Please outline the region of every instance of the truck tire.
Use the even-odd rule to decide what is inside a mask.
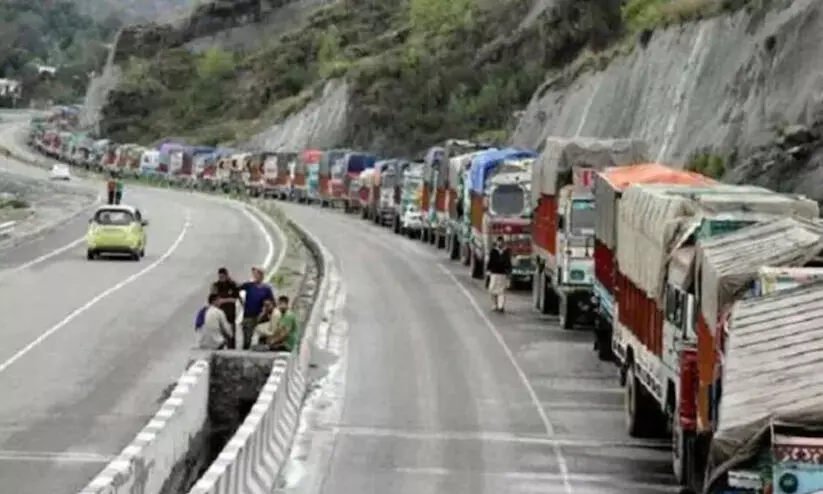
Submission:
[[[451,235],[449,239],[449,256],[451,260],[455,260],[459,259],[460,255],[460,245],[457,239],[456,235]]]
[[[445,249],[446,245],[446,239],[445,235],[438,234],[436,240],[436,247],[439,249]]]
[[[365,220],[366,218],[367,220],[367,209],[365,208],[364,207],[361,211],[361,219]]]
[[[558,298],[553,288],[542,272],[538,275],[536,277],[539,289],[538,300],[538,309],[540,313],[550,315],[558,315]]]
[[[678,419],[679,411],[679,406],[673,415],[672,432],[672,471],[679,486],[684,487],[688,485],[688,474],[689,468],[687,450],[686,446],[690,438],[688,432],[682,430]]]
[[[626,374],[624,399],[627,431],[631,437],[640,438],[655,438],[660,436],[662,421],[662,414],[657,408],[657,402],[648,393],[636,376],[633,362],[629,362]]]
[[[567,330],[574,329],[574,324],[577,317],[577,313],[576,308],[573,304],[569,304],[568,297],[562,296],[558,296],[559,308],[558,312],[559,320],[559,325],[562,329]]]
[[[400,220],[398,216],[394,214],[392,222],[392,227],[393,231],[396,235],[401,233],[401,229]]]
[[[469,266],[471,261],[470,262],[470,257],[472,254],[471,250],[468,246],[464,245],[461,245],[461,260],[464,266]]]
[[[484,271],[482,263],[479,261],[474,253],[470,251],[470,258],[471,266],[470,264],[471,274],[472,278],[477,279],[483,279],[484,275]]]

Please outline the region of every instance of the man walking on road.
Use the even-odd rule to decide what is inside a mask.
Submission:
[[[512,268],[511,256],[509,251],[504,245],[504,241],[503,237],[497,237],[494,247],[490,253],[487,268],[489,275],[489,283],[488,288],[493,304],[493,310],[503,313],[505,310],[505,291],[508,286],[509,278]]]
[[[236,348],[234,339],[237,313],[237,303],[239,296],[239,288],[236,282],[230,276],[226,268],[224,267],[218,269],[218,279],[212,284],[210,293],[218,295],[218,305],[225,315],[228,322],[232,328],[231,333],[232,337],[226,344],[231,348]]]
[[[231,336],[231,326],[228,322],[224,313],[218,306],[218,298],[216,294],[210,294],[208,298],[208,306],[203,315],[203,324],[196,331],[199,349],[218,350],[227,348],[227,342]]]
[[[114,172],[112,172],[107,183],[107,204],[111,205],[115,204],[116,182]]]
[[[243,349],[247,350],[250,349],[253,334],[257,325],[261,322],[260,317],[264,312],[268,301],[272,306],[275,302],[274,294],[272,288],[268,284],[264,282],[264,273],[262,268],[256,267],[252,269],[252,280],[242,284],[237,288],[241,292],[245,292],[244,311],[242,324],[243,340]]]

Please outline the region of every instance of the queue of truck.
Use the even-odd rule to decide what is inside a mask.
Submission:
[[[233,191],[335,208],[444,250],[450,259],[464,264],[474,278],[482,280],[492,240],[502,236],[513,258],[512,284],[531,290],[535,311],[555,316],[563,330],[591,330],[597,358],[615,363],[624,393],[626,430],[631,436],[672,440],[672,472],[686,492],[804,494],[823,492],[823,327],[823,227],[817,203],[802,196],[775,192],[761,187],[725,184],[702,175],[650,162],[647,143],[636,139],[548,138],[535,150],[496,147],[453,138],[428,149],[421,159],[383,158],[350,149],[256,152],[201,148],[168,141],[153,149],[92,139],[46,123],[32,131],[31,144],[41,151],[71,163],[100,170],[130,170],[138,176],[160,176],[197,189]]]

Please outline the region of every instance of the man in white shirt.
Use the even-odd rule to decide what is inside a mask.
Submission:
[[[232,326],[227,319],[225,314],[218,305],[219,298],[217,293],[211,293],[208,298],[208,304],[204,316],[204,324],[197,331],[198,346],[200,349],[213,350],[225,349],[232,336]]]

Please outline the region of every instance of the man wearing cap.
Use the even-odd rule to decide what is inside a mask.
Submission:
[[[243,306],[244,311],[242,324],[243,340],[243,349],[250,349],[253,334],[257,325],[260,321],[260,316],[264,315],[267,306],[273,306],[275,302],[274,293],[270,285],[264,282],[264,274],[263,269],[255,266],[252,270],[252,280],[244,283],[238,287],[238,291],[245,292],[245,298]]]

